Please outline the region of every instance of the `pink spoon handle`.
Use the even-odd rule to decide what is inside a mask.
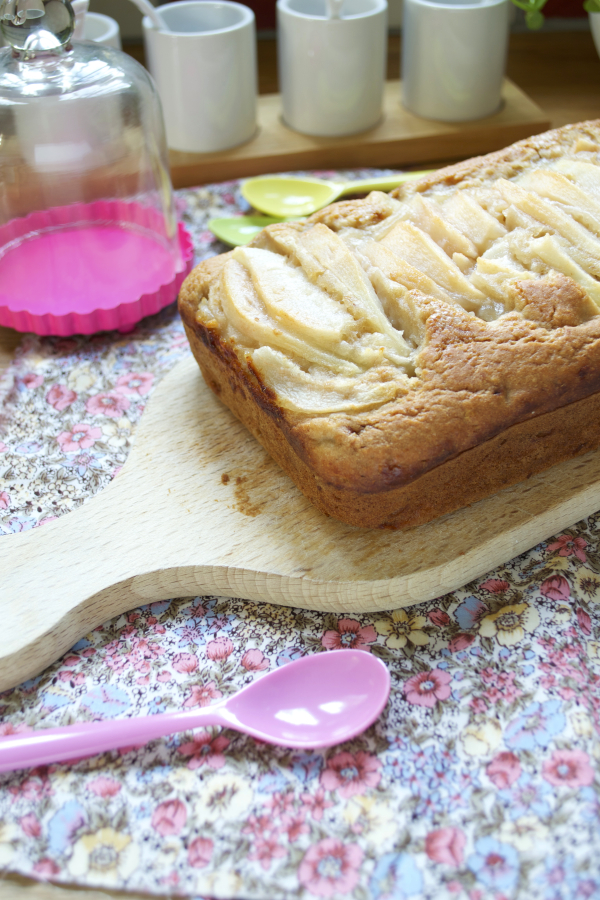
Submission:
[[[0,739],[0,773],[54,762],[71,761],[105,751],[128,746],[140,746],[153,739],[189,729],[212,725],[229,725],[233,717],[227,716],[224,700],[212,706],[188,712],[168,713],[127,719],[75,724],[58,728],[44,729],[31,733],[9,735]]]

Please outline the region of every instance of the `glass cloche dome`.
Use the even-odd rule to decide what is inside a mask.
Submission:
[[[90,42],[71,42],[75,16],[68,0],[0,0],[0,28],[7,46],[0,50],[0,324],[43,334],[87,333],[114,328],[128,330],[142,317],[172,302],[191,264],[191,245],[186,231],[176,223],[160,101],[147,71],[125,53]]]

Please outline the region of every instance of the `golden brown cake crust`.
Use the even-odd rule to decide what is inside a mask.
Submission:
[[[426,336],[418,358],[420,387],[366,412],[303,416],[282,407],[253,364],[243,365],[231,344],[222,338],[217,322],[200,321],[197,308],[229,256],[223,255],[197,266],[182,288],[179,304],[190,345],[207,382],[318,508],[348,523],[361,526],[403,528],[419,524],[473,502],[552,465],[600,446],[600,316],[584,290],[569,277],[554,272],[542,279],[516,281],[511,284],[512,312],[504,313],[492,327],[463,309],[413,291],[412,295],[421,310]],[[520,142],[507,150],[450,167],[396,192],[405,197],[437,185],[513,176],[543,154],[555,155],[565,142],[598,142],[600,122],[571,126]],[[386,218],[385,202],[369,201],[347,201],[322,211],[310,220],[320,227],[363,227]]]

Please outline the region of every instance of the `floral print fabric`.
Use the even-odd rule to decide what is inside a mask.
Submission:
[[[576,900],[600,897],[600,611],[600,517],[598,513],[460,590],[410,609],[367,615],[335,615],[213,597],[186,597],[135,608],[88,634],[48,670],[0,696],[0,733],[205,706],[300,656],[357,647],[384,660],[392,676],[392,696],[379,721],[362,736],[326,751],[303,752],[271,747],[231,731],[199,730],[82,760],[0,776],[0,867],[34,878],[167,895],[286,900],[293,897],[389,900]],[[132,334],[62,339],[27,338],[0,386],[0,531],[4,538],[69,512],[108,483],[123,465],[145,405],[161,376],[189,351],[174,308],[140,324]],[[222,249],[204,229],[207,216],[244,210],[235,183],[179,192],[179,210],[194,236],[198,259]]]

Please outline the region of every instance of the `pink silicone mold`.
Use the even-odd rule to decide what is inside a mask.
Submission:
[[[178,224],[178,245],[165,239],[163,217],[150,207],[118,200],[104,200],[88,204],[77,204],[36,212],[0,227],[0,324],[25,332],[30,331],[42,335],[88,334],[108,330],[130,331],[140,319],[157,312],[175,300],[184,279],[192,268],[193,248],[190,236],[182,224]]]

